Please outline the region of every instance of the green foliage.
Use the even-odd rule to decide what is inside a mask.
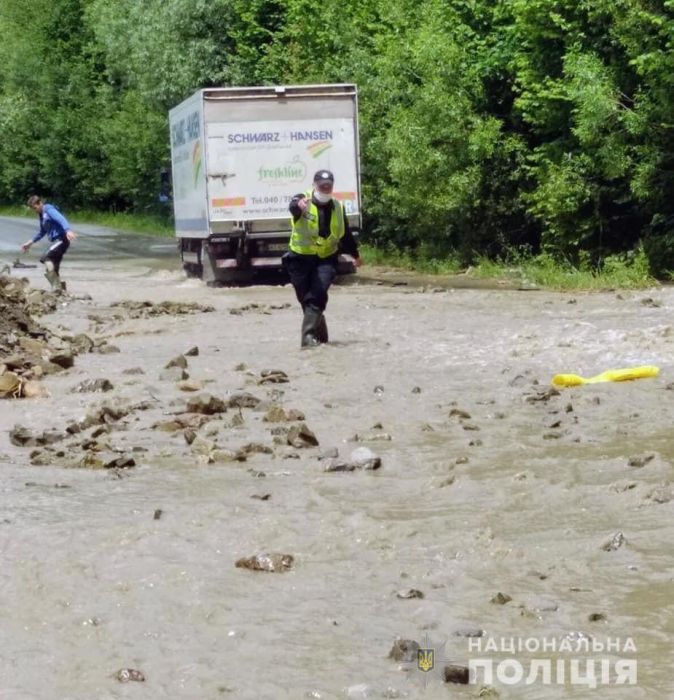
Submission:
[[[467,264],[485,255],[493,260],[522,245],[580,270],[586,259],[593,269],[637,247],[640,239],[653,271],[660,275],[674,269],[674,6],[670,0],[364,0],[359,2],[288,0],[3,0],[0,4],[0,201],[22,201],[30,190],[57,196],[65,205],[154,212],[160,170],[169,166],[168,110],[200,86],[354,81],[359,87],[365,240],[414,262],[447,259]]]
[[[635,289],[651,287],[657,284],[650,272],[650,264],[643,246],[639,246],[630,254],[617,254],[606,257],[599,266],[592,265],[588,255],[582,256],[578,266],[547,253],[533,255],[527,250],[509,250],[502,259],[496,260],[485,258],[479,259],[475,267],[470,269],[470,274],[477,278],[503,279],[524,287],[540,287],[563,290],[594,290],[618,288],[630,288]]]
[[[412,253],[408,250],[399,248],[390,243],[377,247],[366,244],[360,246],[359,251],[366,265],[372,265],[382,267],[391,267],[399,269],[410,270],[439,275],[456,274],[461,270],[461,261],[456,257],[449,257],[442,252],[438,252],[427,246],[423,246]]]

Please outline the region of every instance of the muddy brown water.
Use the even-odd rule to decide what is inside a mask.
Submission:
[[[674,636],[673,504],[667,498],[674,457],[673,421],[674,289],[576,295],[497,289],[438,289],[362,281],[332,288],[329,310],[330,344],[311,351],[299,351],[299,313],[287,285],[213,290],[183,276],[176,266],[114,261],[94,268],[73,258],[63,271],[73,295],[91,294],[92,300],[68,300],[42,322],[59,332],[93,332],[89,314],[106,314],[109,303],[120,300],[195,301],[214,305],[215,313],[115,321],[99,330],[121,353],[79,355],[73,369],[45,380],[51,398],[0,401],[0,467],[2,471],[0,606],[0,699],[209,698],[479,697],[480,685],[447,686],[415,669],[406,671],[387,656],[396,637],[432,642],[452,662],[465,665],[472,656],[465,631],[481,631],[486,639],[633,639],[639,679],[634,686],[600,686],[492,683],[500,698],[673,698],[672,643]],[[302,411],[321,445],[287,460],[277,445],[274,454],[252,454],[246,462],[203,464],[181,436],[149,429],[151,424],[180,410],[188,396],[158,376],[167,361],[194,345],[200,348],[187,370],[213,394],[224,398],[242,390]],[[109,396],[155,402],[111,440],[135,452],[138,465],[120,477],[107,472],[30,466],[29,449],[12,446],[7,431],[17,423],[34,429],[61,428]],[[539,401],[557,371],[590,376],[611,367],[657,364],[662,372],[656,379],[579,387]],[[376,472],[325,473],[316,456],[333,447],[345,458],[359,445],[379,453],[384,466]],[[218,444],[233,449],[252,441],[274,446],[262,412],[243,409],[244,425],[219,431]],[[284,552],[296,558],[290,572],[274,574],[235,568],[235,560],[260,552]],[[80,381],[106,377],[116,386],[110,395],[70,393]],[[281,369],[290,377],[287,384],[258,385],[263,369]],[[140,669],[146,681],[121,684],[114,675],[121,669]],[[384,432],[391,441],[352,442],[353,435]],[[620,531],[626,542],[613,552],[601,547]],[[654,455],[642,468],[628,466],[630,457]],[[46,285],[37,268],[25,271],[36,286]],[[420,590],[424,598],[400,599],[397,591]],[[489,602],[499,591],[513,599],[503,606]],[[519,653],[521,662],[547,655]],[[123,374],[141,366],[143,375]],[[456,408],[471,416],[449,415]]]

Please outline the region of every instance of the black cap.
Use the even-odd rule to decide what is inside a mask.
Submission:
[[[314,183],[327,182],[334,183],[334,176],[332,172],[328,170],[320,170],[315,173],[313,180]]]

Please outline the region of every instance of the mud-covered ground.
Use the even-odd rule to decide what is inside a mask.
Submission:
[[[3,700],[121,698],[513,698],[674,698],[671,664],[674,612],[672,469],[674,402],[674,289],[568,295],[503,289],[453,289],[385,276],[385,281],[334,286],[328,311],[331,343],[314,350],[299,350],[300,314],[287,285],[214,290],[184,277],[174,264],[147,266],[131,259],[92,266],[70,259],[62,269],[70,294],[37,321],[55,340],[40,350],[44,364],[52,353],[73,350],[73,366],[33,372],[38,360],[13,368],[44,388],[30,397],[0,399],[1,512],[0,696]],[[441,674],[448,663],[463,667],[473,658],[518,659],[528,676],[533,658],[566,663],[567,681],[506,683],[444,684]],[[657,379],[550,391],[551,376],[562,371],[590,376],[609,368],[646,364],[662,368]],[[598,689],[568,678],[571,659],[596,662]],[[615,662],[623,658],[638,663],[637,685],[613,685]],[[414,645],[395,644],[397,637],[435,650],[436,669],[419,671]],[[529,651],[492,650],[501,639],[529,641]],[[532,641],[566,643],[562,652],[534,651]],[[38,268],[24,270],[34,287],[47,288]],[[584,653],[591,642],[614,644],[609,653]],[[600,677],[601,661],[611,662],[611,688]]]

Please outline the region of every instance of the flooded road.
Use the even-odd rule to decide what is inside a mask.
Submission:
[[[10,700],[277,698],[612,698],[630,700],[674,697],[671,667],[674,615],[672,463],[674,459],[674,289],[569,295],[538,291],[451,289],[366,283],[333,286],[327,315],[332,342],[314,350],[299,350],[300,315],[288,285],[216,290],[184,277],[170,251],[158,249],[146,259],[130,253],[139,244],[113,235],[105,254],[82,234],[63,262],[62,275],[72,296],[40,321],[54,331],[103,337],[120,352],[79,354],[73,368],[45,379],[50,398],[0,401],[1,512],[0,698]],[[8,432],[18,424],[33,430],[63,429],[97,404],[113,401],[148,404],[121,421],[106,437],[117,450],[134,454],[136,466],[122,471],[32,465],[31,449],[12,444]],[[503,673],[488,684],[456,685],[388,657],[397,637],[434,648],[438,668],[448,661],[466,667],[471,659],[516,659],[528,677],[532,659],[566,662],[567,680],[510,684]],[[175,419],[193,395],[162,375],[167,362],[196,345],[199,355],[187,357],[190,378],[224,401],[246,391],[262,401],[257,407],[229,408],[198,428],[190,446],[183,431],[155,427]],[[549,392],[551,376],[562,371],[591,376],[606,369],[647,364],[661,367],[658,378]],[[611,660],[632,659],[639,663],[636,685],[590,685],[569,679],[570,660],[581,659],[585,681],[588,659]],[[208,313],[131,318],[112,303],[124,301],[197,302],[215,307]],[[296,448],[284,441],[286,423],[264,421],[272,405],[301,411],[319,446]],[[346,460],[361,446],[381,457],[381,469],[327,473],[321,456],[334,449]],[[274,574],[235,567],[236,560],[266,551],[292,554],[292,569]],[[106,394],[72,393],[79,382],[107,378],[115,388]],[[120,683],[119,669],[139,669],[146,681]],[[263,383],[263,370],[283,370],[288,383]],[[247,452],[245,461],[215,458],[213,449]],[[47,287],[40,268],[22,270],[36,287]],[[609,653],[576,651],[592,643],[613,643]],[[500,648],[502,639],[530,646],[513,654]],[[553,640],[574,650],[550,651]],[[3,263],[14,258],[3,246]]]

